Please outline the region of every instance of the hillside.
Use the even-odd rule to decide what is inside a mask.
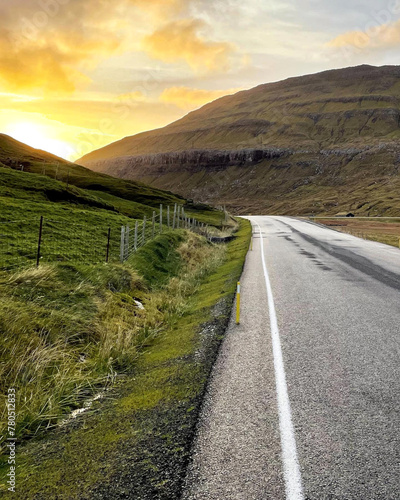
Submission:
[[[5,187],[11,182],[16,185],[6,191],[8,196],[14,196],[18,183],[20,189],[30,193],[29,198],[35,191],[47,201],[53,202],[78,203],[87,203],[102,208],[110,209],[127,217],[140,218],[151,215],[156,208],[157,212],[161,204],[172,206],[176,203],[185,207],[188,215],[195,216],[199,221],[214,225],[220,224],[222,214],[208,206],[194,204],[183,197],[164,190],[131,180],[123,180],[100,173],[95,172],[78,164],[72,163],[46,152],[32,148],[4,134],[0,134],[0,166],[2,170],[0,176],[1,184]],[[15,174],[12,178],[10,173],[6,176],[7,167],[22,174],[16,181]],[[23,174],[40,174],[32,177]],[[46,182],[43,178],[49,178]]]
[[[41,174],[67,184],[73,186],[93,192],[98,196],[107,197],[109,201],[114,202],[120,205],[121,199],[136,202],[147,207],[141,207],[142,212],[162,203],[168,204],[177,203],[184,204],[185,200],[181,197],[134,181],[122,181],[103,174],[96,173],[84,167],[70,162],[46,152],[32,148],[4,134],[0,134],[0,166],[7,167],[27,173]],[[118,199],[112,199],[112,195]],[[135,214],[126,213],[130,216]]]
[[[333,214],[342,210],[352,210],[361,215],[400,215],[400,204],[397,200],[400,153],[399,141],[400,135],[400,67],[394,66],[378,67],[360,66],[289,79],[281,82],[262,85],[253,89],[219,99],[190,114],[165,128],[126,138],[83,157],[80,162],[91,169],[123,178],[141,180],[159,188],[171,189],[185,196],[203,201],[228,205],[240,213],[247,212],[295,213],[299,214],[320,213]]]

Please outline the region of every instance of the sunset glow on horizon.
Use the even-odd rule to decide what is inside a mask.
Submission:
[[[53,0],[33,2],[26,0],[16,0],[11,3],[0,0],[0,131],[35,148],[42,149],[72,161],[91,151],[129,135],[164,126],[180,118],[188,112],[224,95],[288,77],[357,64],[398,64],[400,39],[400,1],[388,7],[387,2],[367,0],[360,6],[356,1],[320,2],[314,9],[304,0],[250,0],[246,3],[236,0],[210,2],[203,0],[117,0],[111,4],[105,0]]]

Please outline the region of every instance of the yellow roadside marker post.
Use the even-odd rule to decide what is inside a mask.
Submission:
[[[241,286],[239,281],[237,284],[237,292],[236,307],[237,305],[236,312],[236,324],[239,325],[240,323],[240,302]]]

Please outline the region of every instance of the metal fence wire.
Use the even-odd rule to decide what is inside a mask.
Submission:
[[[209,229],[207,225],[198,222],[195,218],[187,217],[183,208],[176,204],[173,208],[167,207],[165,210],[161,204],[159,214],[154,211],[151,218],[144,217],[143,221],[135,221],[130,225],[121,227],[120,252],[120,261],[123,262],[127,260],[140,248],[146,244],[149,240],[154,239],[156,235],[160,234],[164,231],[169,230],[186,229],[203,235],[209,238],[210,236]]]
[[[46,217],[36,217],[20,220],[0,220],[0,270],[11,270],[35,265],[39,266],[43,262],[79,262],[83,264],[96,264],[112,262],[124,262],[136,251],[159,234],[167,230],[184,229],[193,230],[208,237],[209,233],[208,226],[201,224],[193,218],[189,218],[182,207],[176,205],[172,207],[160,207],[158,214],[154,211],[152,217],[146,217],[142,220],[134,220],[128,225],[122,227],[115,222],[112,226],[102,225],[79,224],[62,220],[58,220]]]
[[[38,219],[29,219],[25,220],[0,220],[0,269],[12,269],[24,266],[28,262],[32,263],[36,257],[37,253],[37,238],[33,238],[32,228],[35,224],[39,231],[39,223]]]

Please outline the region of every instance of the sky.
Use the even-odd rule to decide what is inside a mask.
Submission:
[[[204,104],[224,95],[265,83],[328,69],[366,64],[379,65],[400,63],[400,0],[212,0],[0,0],[0,131],[37,148],[46,150],[72,161],[91,151],[129,135],[165,126]]]

